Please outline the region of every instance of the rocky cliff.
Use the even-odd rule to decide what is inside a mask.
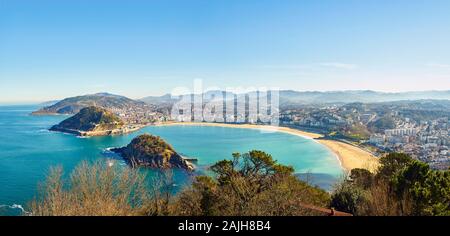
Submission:
[[[190,171],[194,169],[193,165],[187,161],[172,148],[172,146],[167,143],[159,137],[147,134],[145,134],[137,137],[132,140],[131,143],[124,147],[120,148],[112,149],[112,151],[120,154],[130,165],[135,166],[141,166],[155,168],[181,168]]]

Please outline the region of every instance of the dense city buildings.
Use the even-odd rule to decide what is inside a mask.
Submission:
[[[448,101],[418,101],[375,103],[370,104],[354,103],[342,105],[312,105],[281,110],[281,124],[307,129],[315,129],[332,137],[352,141],[357,141],[358,144],[375,147],[378,152],[401,152],[406,153],[417,159],[429,163],[434,169],[447,169],[450,165],[450,154],[448,150],[450,143],[450,111]]]

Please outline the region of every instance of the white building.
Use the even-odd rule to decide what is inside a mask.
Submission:
[[[401,129],[391,129],[385,130],[385,135],[388,136],[397,136],[412,135],[416,135],[418,133],[418,129],[416,128],[403,128]]]

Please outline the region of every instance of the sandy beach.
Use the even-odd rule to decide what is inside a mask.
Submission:
[[[333,140],[317,139],[324,136],[320,134],[302,131],[286,127],[280,127],[264,125],[242,124],[209,123],[183,122],[167,122],[165,123],[156,124],[156,126],[184,125],[195,126],[213,126],[235,128],[241,128],[256,129],[275,132],[281,132],[299,136],[306,138],[313,139],[327,147],[334,153],[335,153],[340,162],[343,169],[347,172],[355,168],[364,168],[373,171],[378,167],[378,158],[364,150],[349,144]]]

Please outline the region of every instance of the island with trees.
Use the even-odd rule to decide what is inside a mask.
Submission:
[[[165,169],[170,168],[181,168],[190,171],[194,171],[194,166],[174,150],[172,146],[159,137],[147,134],[143,134],[135,138],[125,147],[112,149],[111,151],[118,153],[133,167],[137,167],[142,166],[142,167],[159,168]]]

